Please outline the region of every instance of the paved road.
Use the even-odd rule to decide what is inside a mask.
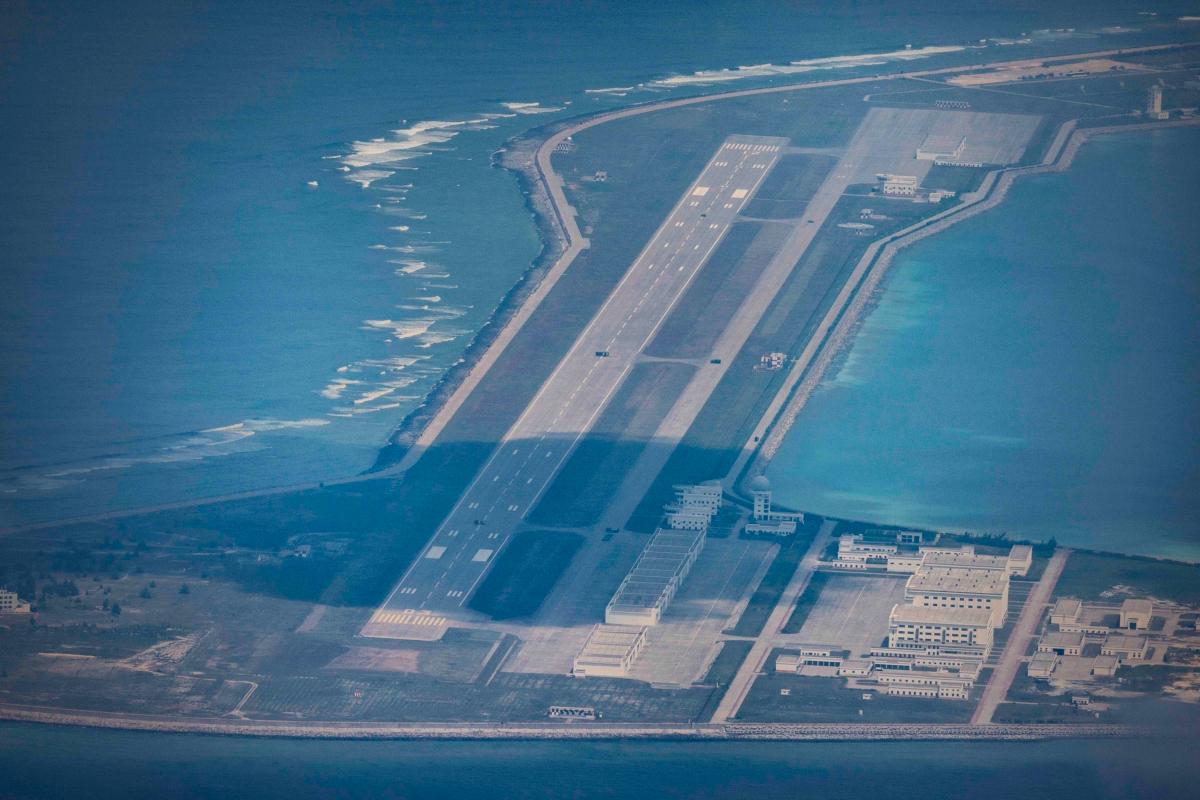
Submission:
[[[828,542],[836,525],[834,520],[825,520],[768,619],[762,631],[726,691],[712,718],[711,723],[723,723],[734,718],[749,692],[755,678],[762,670],[771,651],[775,637],[779,635],[792,613],[801,594],[807,586],[821,554]]]
[[[514,425],[383,606],[364,628],[364,635],[431,638],[453,617],[472,618],[463,607],[491,562],[541,496],[582,435],[588,431],[695,276],[777,160],[788,140],[770,137],[730,136],[686,192]]]
[[[1030,640],[1036,633],[1044,611],[1049,603],[1054,588],[1070,553],[1067,549],[1058,549],[1050,559],[1041,577],[1028,597],[998,664],[993,671],[971,720],[972,725],[991,724],[996,707],[1004,700],[1020,666]]]

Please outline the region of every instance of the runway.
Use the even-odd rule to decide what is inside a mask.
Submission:
[[[492,562],[545,491],[579,439],[588,431],[696,275],[787,146],[787,139],[736,135],[728,138],[705,166],[514,425],[386,601],[363,629],[364,636],[436,639],[453,619],[468,621],[475,616],[464,606]]]

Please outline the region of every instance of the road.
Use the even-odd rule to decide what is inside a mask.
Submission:
[[[389,597],[364,628],[365,636],[433,638],[453,618],[473,618],[464,606],[493,559],[535,505],[577,443],[595,421],[689,285],[776,162],[787,140],[773,137],[731,136],[724,142],[688,189],[515,423]]]
[[[1004,700],[1021,664],[1031,638],[1036,635],[1043,614],[1071,551],[1059,548],[1051,557],[1040,579],[1028,597],[1002,655],[987,684],[971,720],[972,725],[990,725],[997,706]]]
[[[836,524],[834,520],[825,520],[776,605],[751,649],[726,691],[711,720],[715,724],[725,723],[735,717],[749,692],[755,678],[762,670],[771,651],[775,637],[779,635],[792,613],[801,594],[807,586],[821,554],[829,541]]]

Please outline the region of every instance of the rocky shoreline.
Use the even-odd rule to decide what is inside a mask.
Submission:
[[[0,705],[0,720],[6,721],[140,731],[279,738],[429,740],[511,740],[770,741],[1027,741],[1068,738],[1124,738],[1147,735],[1145,731],[1121,725],[1081,724],[972,725],[966,724],[810,724],[769,723],[683,724],[567,722],[557,723],[383,723],[316,721],[275,721],[232,718],[190,718],[42,709]]]
[[[548,137],[572,121],[559,121],[524,132],[510,140],[493,155],[492,166],[513,172],[535,226],[542,248],[516,282],[502,298],[493,312],[468,345],[461,358],[448,368],[421,403],[406,416],[381,449],[367,474],[378,472],[397,465],[414,445],[424,429],[460,386],[536,289],[554,264],[569,247],[569,238],[551,198],[537,161],[537,152]]]

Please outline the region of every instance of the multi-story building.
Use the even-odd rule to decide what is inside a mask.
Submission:
[[[936,567],[924,566],[906,582],[905,598],[915,606],[933,608],[987,610],[990,615],[990,625],[1001,628],[1008,608],[1009,579],[1006,571],[982,569]]]
[[[938,644],[980,646],[989,651],[993,642],[992,611],[984,609],[917,606],[910,604],[897,604],[892,610],[889,619],[889,644],[907,642]]]
[[[787,535],[794,534],[798,524],[803,524],[804,516],[801,512],[787,512],[774,509],[772,502],[772,495],[768,479],[763,474],[752,479],[749,485],[750,494],[753,502],[752,521],[745,526],[745,532],[750,534]]]
[[[17,593],[9,590],[0,588],[0,613],[26,613],[30,611],[30,607],[29,603],[21,601]]]

